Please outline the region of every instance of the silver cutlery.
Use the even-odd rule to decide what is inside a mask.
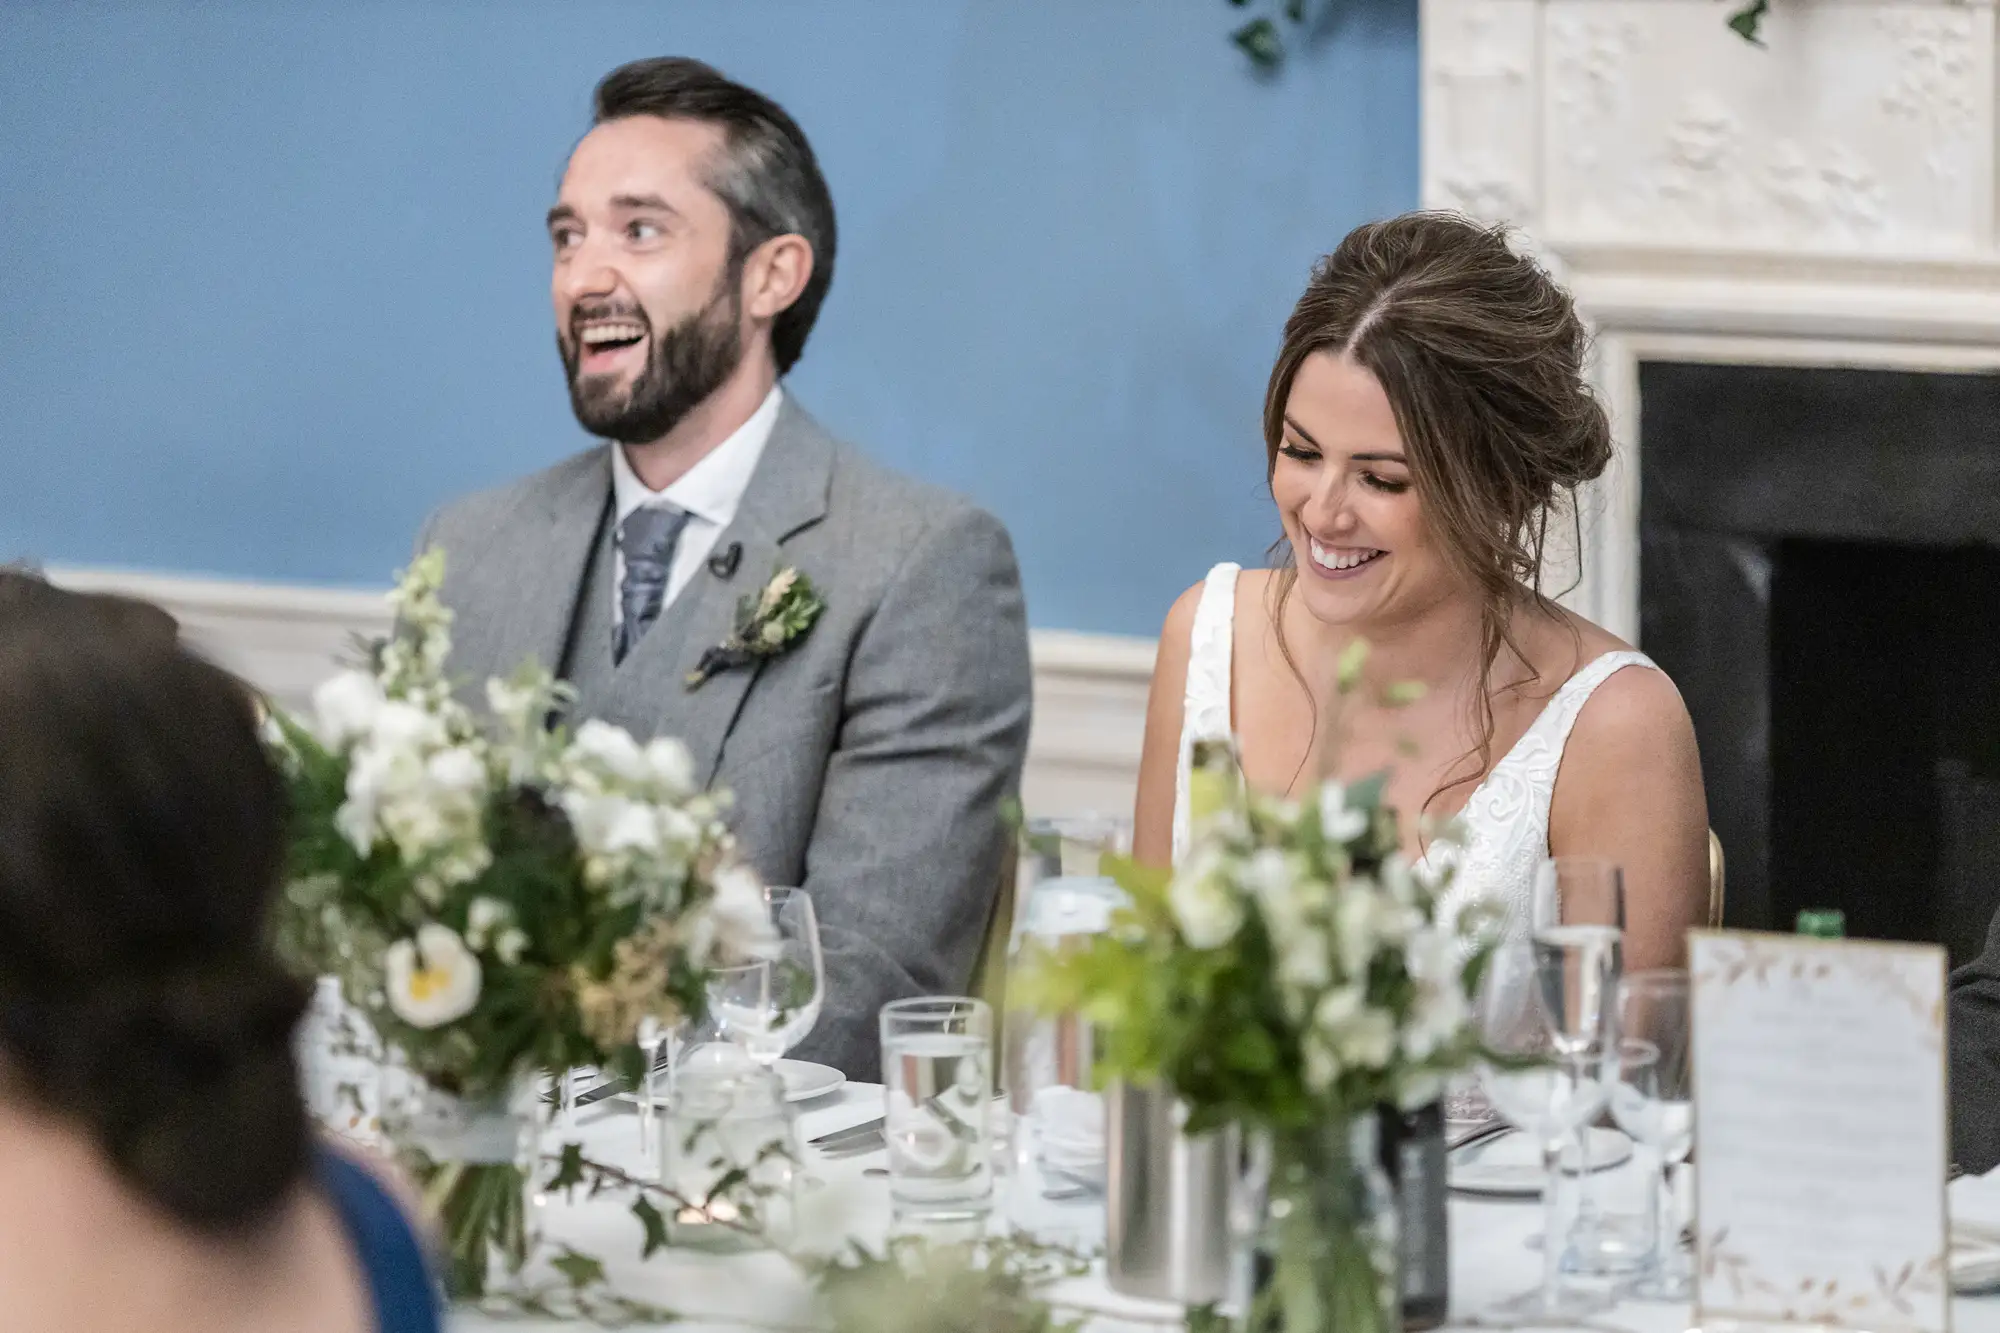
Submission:
[[[575,1109],[590,1105],[627,1091],[627,1086],[621,1079],[613,1078],[592,1088],[577,1096],[572,1104]]]
[[[1514,1126],[1503,1120],[1493,1120],[1464,1132],[1456,1138],[1447,1141],[1445,1152],[1449,1153],[1489,1141],[1513,1132]]]
[[[871,1120],[823,1135],[808,1142],[808,1146],[824,1150],[838,1149],[845,1146],[851,1141],[863,1141],[881,1138],[885,1125],[885,1117],[878,1117]]]

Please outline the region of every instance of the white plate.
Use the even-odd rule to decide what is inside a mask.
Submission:
[[[837,1069],[817,1063],[786,1059],[781,1059],[775,1066],[785,1088],[785,1099],[789,1102],[801,1102],[824,1096],[842,1087],[846,1081],[845,1075]]]
[[[1448,1170],[1449,1188],[1464,1193],[1498,1198],[1531,1199],[1541,1196],[1544,1178],[1540,1147],[1530,1136],[1516,1132],[1452,1153]],[[1616,1130],[1600,1127],[1590,1130],[1590,1164],[1593,1172],[1614,1168],[1629,1160],[1633,1151],[1630,1139]],[[1569,1171],[1577,1170],[1574,1146],[1565,1153],[1564,1166]]]

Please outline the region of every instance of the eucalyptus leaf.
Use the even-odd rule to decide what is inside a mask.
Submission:
[[[572,1288],[580,1290],[605,1280],[605,1270],[601,1261],[566,1246],[560,1254],[551,1260],[551,1264],[569,1283]]]
[[[1751,0],[1751,3],[1744,4],[1728,18],[1728,27],[1747,42],[1760,47],[1764,45],[1760,35],[1760,27],[1770,8],[1769,0]]]
[[[1275,24],[1268,18],[1258,18],[1243,25],[1230,34],[1230,39],[1260,70],[1273,71],[1281,66],[1285,53],[1283,41]]]

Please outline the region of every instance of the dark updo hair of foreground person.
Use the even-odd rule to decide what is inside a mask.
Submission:
[[[308,992],[277,963],[268,944],[268,916],[284,856],[285,791],[260,742],[253,704],[237,680],[157,634],[136,633],[84,596],[11,605],[0,619],[0,1097],[15,1098],[86,1130],[130,1187],[178,1221],[214,1233],[251,1227],[268,1217],[304,1174],[310,1144],[290,1043]]]
[[[13,614],[66,606],[81,609],[104,618],[128,632],[162,637],[171,642],[178,637],[179,626],[175,618],[161,607],[139,599],[105,593],[83,593],[64,589],[48,582],[39,572],[23,564],[0,565],[0,623]]]

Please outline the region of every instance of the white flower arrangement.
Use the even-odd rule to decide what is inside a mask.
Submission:
[[[396,635],[316,691],[308,719],[271,714],[265,730],[290,780],[294,817],[288,888],[278,921],[281,947],[303,972],[335,975],[395,1058],[437,1091],[469,1103],[503,1101],[534,1073],[594,1064],[638,1078],[640,1031],[670,1028],[703,1004],[705,969],[718,949],[753,957],[771,936],[762,883],[738,855],[724,821],[727,795],[700,790],[687,748],[671,738],[641,744],[624,731],[593,720],[570,734],[549,724],[568,700],[567,689],[535,665],[485,686],[491,719],[478,718],[456,698],[445,676],[451,614],[439,599],[444,555],[433,549],[414,562],[395,591]],[[478,1282],[490,1229],[481,1217],[446,1217],[460,1287]],[[457,1172],[458,1194],[486,1208],[506,1190],[467,1188]]]
[[[1384,1104],[1418,1107],[1439,1097],[1449,1074],[1467,1065],[1478,1052],[1469,1001],[1486,954],[1484,913],[1448,920],[1439,907],[1450,872],[1414,868],[1400,849],[1394,813],[1381,803],[1382,782],[1324,783],[1302,800],[1264,796],[1246,789],[1228,745],[1199,746],[1190,786],[1194,836],[1187,856],[1171,873],[1119,862],[1113,872],[1133,900],[1109,933],[1082,949],[1035,960],[1021,981],[1035,1003],[1087,1014],[1103,1031],[1106,1072],[1143,1081],[1164,1080],[1189,1104],[1196,1126],[1234,1121],[1284,1128],[1348,1119]]]

